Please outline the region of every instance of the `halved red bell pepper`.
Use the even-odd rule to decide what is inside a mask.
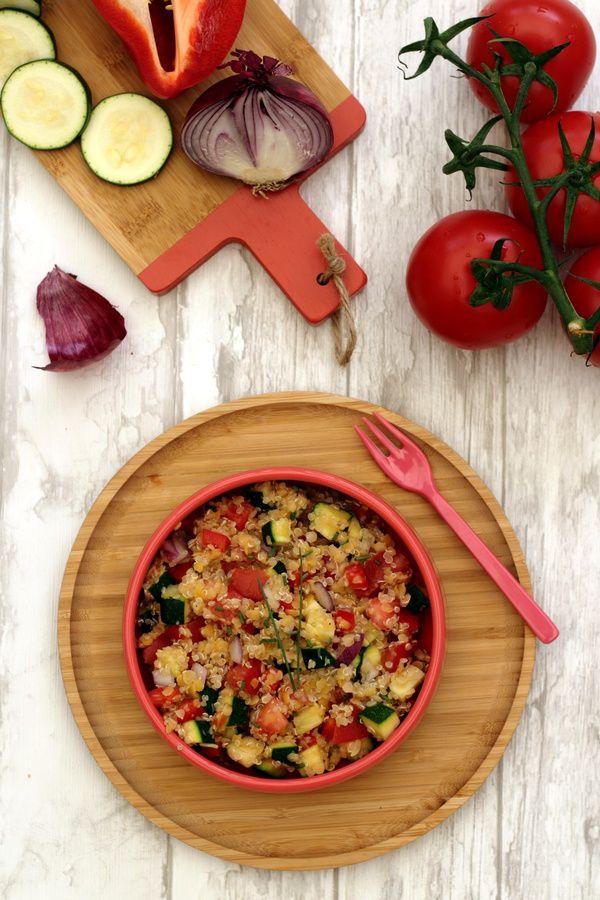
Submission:
[[[162,98],[172,97],[197,84],[214,71],[227,55],[240,29],[247,0],[149,0],[92,0],[102,15],[124,42],[136,63],[142,78],[153,93]]]

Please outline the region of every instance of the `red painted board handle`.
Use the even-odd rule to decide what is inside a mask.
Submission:
[[[267,200],[247,193],[244,198],[252,204],[261,203],[260,215],[242,217],[239,222],[244,225],[238,231],[238,239],[247,246],[303,316],[312,324],[317,324],[334,312],[340,306],[340,298],[333,280],[326,284],[318,284],[317,277],[327,269],[325,258],[315,243],[328,229],[299,195],[298,186],[293,186],[278,194],[270,195]],[[357,293],[365,286],[368,277],[343,247],[338,244],[337,249],[346,262],[345,283],[350,295]]]

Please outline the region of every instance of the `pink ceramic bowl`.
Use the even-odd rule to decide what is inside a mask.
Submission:
[[[270,793],[300,793],[332,786],[363,773],[392,753],[418,724],[433,696],[441,673],[446,644],[444,605],[440,585],[433,565],[419,538],[394,508],[369,490],[346,479],[320,471],[293,467],[274,467],[235,474],[207,486],[184,501],[164,520],[147,542],[133,570],[125,600],[123,620],[123,647],[128,675],[139,703],[158,733],[180,755],[199,769],[234,786]],[[266,480],[302,482],[333,489],[369,507],[386,523],[412,558],[430,598],[433,636],[430,667],[413,707],[391,737],[361,759],[330,772],[304,779],[298,778],[271,780],[229,769],[201,755],[185,744],[174,734],[167,734],[160,713],[150,702],[138,661],[135,634],[135,624],[138,599],[146,573],[157,552],[167,537],[182,520],[199,507],[222,494]]]

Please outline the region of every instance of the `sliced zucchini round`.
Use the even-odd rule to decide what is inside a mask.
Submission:
[[[26,12],[37,17],[41,16],[41,4],[40,0],[0,0],[0,9],[4,9],[8,8],[14,10],[18,10]]]
[[[14,137],[31,148],[39,150],[55,150],[69,145],[77,138],[87,123],[91,106],[90,90],[79,74],[66,65],[48,60],[39,60],[22,65],[10,75],[3,88],[0,101],[6,127]]]
[[[54,38],[50,30],[31,14],[11,8],[0,9],[0,90],[12,72],[23,64],[36,60],[45,59],[55,60],[56,56],[56,48]]]
[[[97,176],[106,181],[118,185],[135,185],[155,177],[167,162],[173,146],[173,131],[169,117],[162,107],[143,95],[132,93],[123,93],[106,98],[95,107],[81,139],[81,148],[86,163]]]

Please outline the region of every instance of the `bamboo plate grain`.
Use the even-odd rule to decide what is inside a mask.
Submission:
[[[533,671],[536,641],[509,604],[427,503],[387,481],[355,437],[351,426],[377,406],[328,394],[290,393],[256,397],[227,404],[190,418],[144,447],[106,486],[85,520],[68,561],[62,588],[58,625],[60,657],[66,692],[75,720],[96,761],[125,798],[156,825],[188,844],[228,860],[263,868],[298,870],[339,866],[363,861],[404,845],[442,822],[474,793],[500,759],[524,709]],[[125,673],[120,638],[122,603],[132,565],[152,531],[176,504],[205,484],[236,471],[280,463],[320,468],[359,481],[394,504],[420,535],[437,566],[447,602],[448,650],[440,686],[421,724],[398,750],[374,769],[352,781],[324,791],[284,797],[242,791],[211,779],[182,760],[160,739],[138,707]],[[380,410],[423,442],[441,491],[529,589],[528,574],[518,541],[498,503],[468,465],[441,441],[398,415]]]

